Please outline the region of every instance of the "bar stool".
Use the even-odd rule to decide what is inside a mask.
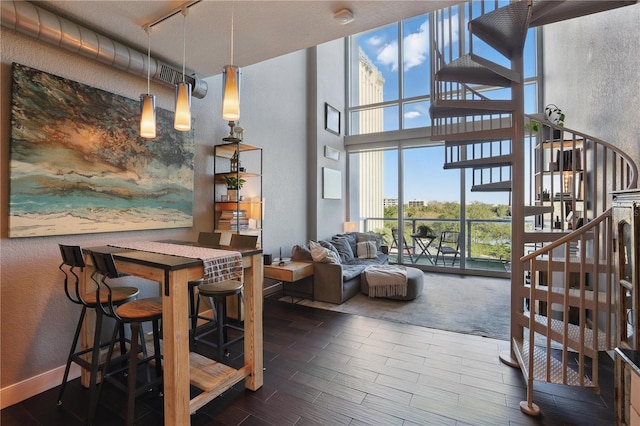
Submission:
[[[95,269],[92,278],[98,286],[98,294],[106,293],[109,303],[100,306],[104,314],[114,318],[120,324],[130,324],[131,334],[128,362],[126,367],[110,371],[113,361],[114,340],[113,338],[108,352],[103,373],[103,379],[98,389],[98,399],[101,392],[103,383],[108,380],[127,393],[127,408],[126,425],[133,425],[135,400],[137,396],[156,386],[162,386],[162,362],[160,342],[160,322],[162,318],[162,298],[149,298],[134,300],[117,306],[112,303],[114,289],[107,281],[119,277],[112,254],[91,251],[91,256]],[[147,370],[147,382],[136,388],[138,364],[144,364],[148,366],[152,361],[155,365],[155,378],[152,380]],[[140,329],[143,322],[151,322],[154,342],[154,354],[148,354],[144,340],[144,336]],[[125,386],[113,377],[122,373],[127,373],[127,385]],[[92,406],[90,410],[92,420],[96,406]],[[95,278],[98,274],[102,276],[100,282]],[[142,351],[142,359],[138,358],[139,351]],[[140,339],[141,347],[137,347]]]
[[[243,288],[242,282],[234,280],[227,280],[222,282],[203,284],[198,286],[199,295],[197,300],[196,311],[199,312],[199,305],[200,297],[208,297],[211,305],[214,310],[214,318],[204,317],[199,314],[196,318],[205,319],[211,322],[216,322],[215,328],[199,335],[197,334],[197,327],[194,331],[194,340],[211,346],[217,349],[217,361],[222,362],[229,353],[227,349],[228,347],[244,338],[243,328],[238,326],[233,325],[227,322],[226,311],[226,298],[240,294]],[[240,336],[230,341],[228,339],[228,328],[243,332]],[[216,332],[216,340],[214,343],[201,339],[212,332]]]
[[[111,342],[101,343],[101,337],[103,314],[102,309],[98,309],[98,299],[102,305],[108,303],[107,295],[103,293],[98,296],[97,291],[81,294],[80,279],[74,269],[86,267],[80,246],[65,245],[59,244],[62,260],[59,269],[65,274],[64,289],[66,295],[71,302],[83,306],[77,324],[73,340],[66,364],[57,404],[58,406],[62,405],[62,401],[72,361],[90,372],[90,407],[96,403],[96,384],[99,370],[104,367],[104,362],[100,362],[100,350],[111,346]],[[88,310],[95,310],[95,327],[92,347],[76,352],[76,348],[84,319]],[[140,291],[134,287],[118,287],[113,289],[111,301],[116,306],[135,299]],[[121,355],[124,355],[126,350],[125,346],[124,326],[115,323],[113,332],[114,340],[117,336],[120,344]]]
[[[196,306],[196,299],[195,288],[204,282],[204,278],[199,279],[188,282],[189,300],[189,317],[191,322],[191,326],[189,334],[190,346],[190,350],[193,350],[195,346],[195,341],[194,334],[197,327],[198,317],[198,312]],[[200,232],[197,241],[199,246],[211,248],[219,247],[221,233],[217,232]],[[205,318],[208,320],[210,318],[202,317]]]

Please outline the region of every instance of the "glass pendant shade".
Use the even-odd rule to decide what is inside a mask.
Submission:
[[[140,136],[146,138],[156,138],[156,126],[155,95],[144,94],[140,96],[141,106],[140,131]]]
[[[176,85],[174,117],[174,128],[179,131],[187,131],[191,130],[191,97],[192,89],[190,83],[181,82]]]
[[[229,121],[238,121],[240,117],[239,96],[239,67],[232,65],[226,65],[223,69],[223,88],[222,111],[222,118]]]

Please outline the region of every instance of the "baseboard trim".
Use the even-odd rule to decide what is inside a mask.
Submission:
[[[4,388],[0,389],[0,410],[18,403],[38,394],[60,385],[64,374],[65,365],[30,378],[21,382],[10,385]],[[81,372],[81,368],[76,364],[72,364],[70,371],[68,380],[72,380],[78,378]]]

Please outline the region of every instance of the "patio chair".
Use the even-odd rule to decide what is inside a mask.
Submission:
[[[457,231],[443,231],[441,234],[438,246],[438,248],[435,260],[435,265],[437,265],[440,258],[442,257],[443,265],[447,265],[445,261],[446,257],[453,257],[451,264],[453,266],[457,258],[460,254],[459,249],[459,243],[460,233]]]
[[[392,228],[392,236],[393,240],[390,248],[390,252],[394,247],[398,252],[398,257],[400,249],[398,232],[397,228]],[[402,238],[402,248],[401,250],[407,253],[412,263],[414,263],[413,256],[414,250],[412,246],[408,245],[403,235]]]

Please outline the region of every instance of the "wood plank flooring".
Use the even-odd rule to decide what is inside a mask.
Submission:
[[[261,389],[253,393],[238,385],[192,415],[192,425],[297,425],[407,425],[613,425],[613,362],[603,352],[600,362],[601,391],[599,395],[590,389],[536,383],[534,401],[541,407],[541,417],[529,417],[519,411],[518,403],[527,397],[521,372],[499,362],[498,352],[508,347],[507,342],[294,305],[266,298],[264,315],[265,383]],[[1,426],[60,425],[71,426],[85,424],[88,393],[75,379],[68,385],[62,408],[56,406],[58,387],[0,411]],[[106,383],[94,425],[117,425],[123,423],[125,399],[122,393]],[[136,405],[136,425],[162,425],[162,399],[153,391],[138,398]],[[230,363],[238,365],[242,360],[242,355],[232,350]],[[207,346],[198,344],[198,351],[206,354]]]

